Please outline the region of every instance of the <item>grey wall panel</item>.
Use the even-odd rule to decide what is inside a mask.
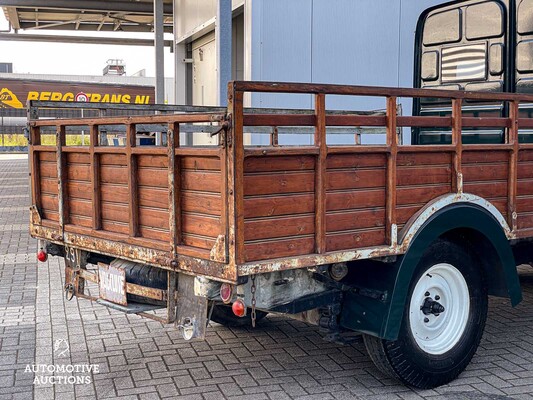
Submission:
[[[287,81],[403,87],[412,87],[415,31],[418,18],[424,9],[446,2],[445,0],[253,0],[251,39],[251,79],[256,80]],[[365,110],[384,109],[385,99],[328,96],[327,107],[333,109],[350,109]],[[252,96],[252,106],[285,107],[313,107],[312,99],[294,99],[288,96],[261,96]],[[400,99],[403,115],[410,115],[412,108],[411,100]],[[406,129],[404,137],[408,140],[409,135]]]
[[[273,81],[306,82],[313,81],[311,72],[312,64],[311,52],[312,2],[308,0],[262,0],[260,16],[261,20],[260,31],[261,44],[260,42],[261,61],[259,75],[261,80]],[[269,107],[304,108],[311,106],[310,96],[289,95],[281,98],[263,93],[259,98],[260,106]]]
[[[400,19],[400,1],[357,0],[313,0],[312,49],[312,82],[361,85],[398,86],[399,29]],[[344,109],[382,109],[386,103],[380,99],[337,96],[328,100],[328,107]]]

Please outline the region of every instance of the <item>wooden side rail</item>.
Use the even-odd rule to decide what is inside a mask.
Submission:
[[[327,165],[335,154],[360,154],[361,156],[380,153],[385,155],[385,221],[384,225],[385,245],[394,248],[397,244],[398,229],[405,224],[405,206],[400,210],[397,202],[398,184],[406,180],[405,171],[399,176],[399,155],[404,159],[409,153],[421,158],[440,153],[450,155],[449,174],[449,193],[461,193],[471,190],[489,194],[487,190],[481,189],[483,183],[490,185],[489,179],[492,172],[486,163],[499,163],[501,151],[507,155],[506,200],[496,201],[514,235],[519,236],[528,229],[533,228],[533,215],[522,227],[517,221],[517,188],[520,177],[518,171],[526,168],[519,166],[519,150],[533,149],[533,145],[519,144],[518,129],[533,128],[533,120],[518,117],[520,103],[533,102],[533,96],[519,94],[388,88],[315,84],[256,82],[231,82],[229,86],[229,99],[241,99],[232,104],[235,168],[234,180],[237,209],[245,202],[244,194],[240,186],[248,175],[240,168],[248,157],[271,157],[270,164],[287,163],[287,171],[291,173],[290,162],[295,162],[294,157],[314,156],[314,201],[313,254],[328,253],[326,204],[329,198],[326,189],[329,185]],[[243,93],[291,93],[308,94],[314,98],[315,114],[274,114],[248,113],[242,107]],[[362,146],[358,144],[338,146],[326,145],[326,130],[328,126],[358,127],[369,126],[386,128],[386,143],[381,146]],[[362,115],[346,112],[336,115],[327,113],[325,105],[328,95],[364,96],[383,97],[386,101],[386,115]],[[438,98],[449,99],[452,104],[450,116],[397,116],[397,100],[401,98]],[[424,146],[402,146],[398,144],[398,130],[402,127],[429,128],[449,128],[451,133],[451,144]],[[479,117],[463,116],[462,109],[465,101],[474,102],[500,101],[509,104],[509,117]],[[247,255],[246,245],[252,247],[256,237],[269,237],[255,233],[249,237],[245,235],[245,217],[236,211],[236,259],[238,264],[262,257],[256,250],[253,255]],[[282,127],[315,127],[314,143],[310,146],[279,146],[278,131]],[[494,128],[506,130],[505,142],[500,144],[463,144],[462,135],[465,128]],[[244,127],[272,127],[270,146],[247,146],[242,148]],[[280,239],[290,247],[260,242],[272,247],[263,251],[265,258],[271,258],[269,252],[280,249],[288,254],[299,254],[287,238]],[[286,196],[288,203],[303,196],[294,193]],[[257,220],[248,218],[246,224],[260,226]],[[304,236],[297,236],[301,238],[296,246],[305,246]],[[312,231],[303,225],[298,229],[302,232]],[[252,204],[254,197],[248,195],[246,203]],[[478,171],[472,169],[477,163],[481,163]],[[528,181],[519,184],[523,187],[532,183]],[[264,228],[268,226],[267,221],[262,219]],[[465,175],[469,186],[465,189]],[[300,220],[305,220],[305,214],[301,214]],[[283,169],[271,167],[272,171]],[[272,241],[276,234],[272,232]],[[465,162],[464,153],[468,156]],[[295,218],[295,223],[301,223]]]

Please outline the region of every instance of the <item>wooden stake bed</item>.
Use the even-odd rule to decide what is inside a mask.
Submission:
[[[127,117],[30,121],[32,194],[31,236],[68,246],[235,283],[238,276],[405,253],[423,213],[431,213],[432,207],[463,201],[472,201],[492,210],[509,239],[533,237],[533,145],[518,143],[518,129],[533,129],[533,120],[520,118],[519,103],[533,103],[533,96],[509,94],[328,85],[249,82],[230,82],[227,113],[197,113]],[[244,92],[275,92],[312,94],[316,110],[311,113],[248,113],[243,104]],[[382,126],[386,128],[387,137],[385,145],[327,145],[325,128],[334,127]],[[386,115],[335,114],[326,112],[327,95],[345,95],[385,97]],[[451,99],[452,117],[409,117],[397,115],[397,97],[435,97]],[[452,133],[452,144],[424,146],[400,145],[398,141],[399,127],[449,127]],[[220,126],[219,146],[180,146],[180,125],[192,123],[209,123]],[[507,102],[510,118],[462,117],[462,102],[474,100]],[[506,128],[505,144],[462,144],[461,133],[464,127]],[[314,127],[314,146],[279,146],[277,127]],[[141,124],[163,124],[168,127],[166,146],[136,146],[136,126]],[[99,145],[99,126],[119,125],[125,127],[126,141],[123,147]],[[244,132],[248,127],[273,127],[269,146],[244,146]],[[90,146],[66,146],[66,129],[74,126],[89,126]],[[56,146],[41,145],[41,129],[52,126],[56,129]]]

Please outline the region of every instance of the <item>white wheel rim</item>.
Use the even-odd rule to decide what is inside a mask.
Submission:
[[[410,328],[417,345],[426,353],[437,355],[443,354],[453,348],[461,338],[467,325],[470,307],[470,297],[467,283],[459,270],[450,264],[440,263],[433,266],[426,271],[416,284],[411,297],[409,309]],[[428,309],[422,310],[423,306],[436,301],[445,308],[441,314],[433,313],[428,313]],[[430,301],[426,302],[429,297]]]

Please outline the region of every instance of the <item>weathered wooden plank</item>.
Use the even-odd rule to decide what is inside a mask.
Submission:
[[[508,190],[508,186],[506,181],[493,181],[489,183],[483,182],[474,183],[470,182],[465,182],[464,187],[464,192],[474,194],[484,198],[495,197],[503,197],[507,195]]]
[[[128,204],[109,203],[102,201],[102,219],[110,221],[115,221],[124,223],[128,224],[129,220]]]
[[[485,163],[501,163],[508,162],[509,158],[509,151],[467,151],[468,147],[464,148],[462,161],[464,164]]]
[[[447,184],[445,185],[438,185],[432,186],[428,185],[420,187],[418,186],[411,186],[397,187],[397,203],[398,205],[426,203],[442,195],[446,194],[450,192],[450,188]]]
[[[100,182],[103,184],[109,183],[114,184],[122,184],[127,185],[128,181],[128,171],[126,166],[113,166],[105,165],[101,164],[100,171]]]
[[[42,193],[57,195],[58,188],[57,187],[57,180],[55,179],[41,177],[40,182],[40,189]]]
[[[70,167],[70,164],[80,164],[89,165],[91,157],[90,154],[84,153],[67,153],[66,156],[66,160]]]
[[[314,191],[315,183],[314,181],[315,177],[313,172],[288,172],[286,173],[256,174],[246,174],[244,177],[244,196],[285,193],[292,193],[309,192]]]
[[[67,168],[66,175],[69,181],[75,180],[73,181],[83,181],[90,182],[91,178],[91,172],[90,165],[86,164],[67,164]]]
[[[216,172],[209,172],[203,171],[203,172],[188,170],[182,170],[180,175],[181,181],[181,190],[189,190],[202,191],[216,193],[220,193],[221,178],[221,174]]]
[[[399,152],[397,156],[397,163],[398,167],[404,167],[426,165],[434,166],[441,165],[447,165],[451,164],[452,160],[452,153],[437,153],[429,152],[425,153],[415,152]]]
[[[285,171],[313,170],[315,167],[315,158],[312,156],[277,156],[275,157],[247,157],[244,162],[244,169],[245,173],[256,172]]]
[[[92,207],[92,202],[89,200],[76,199],[71,197],[69,200],[69,205],[71,213],[79,216],[92,217],[93,212]],[[75,222],[71,222],[75,224]]]
[[[309,254],[313,254],[314,250],[315,242],[314,236],[306,236],[287,239],[277,239],[274,241],[260,241],[244,244],[246,261],[254,261],[281,257],[285,257]]]
[[[103,166],[113,165],[126,167],[127,164],[126,155],[122,154],[102,154],[98,157],[100,157],[100,164]],[[101,148],[97,150],[101,150],[103,148]]]
[[[137,179],[137,184],[140,186],[155,187],[164,188],[168,189],[168,173],[167,169],[142,168],[138,168]]]
[[[43,220],[45,220],[47,219],[52,221],[57,222],[59,221],[59,215],[57,211],[58,210],[52,210],[44,208],[42,210],[43,214],[42,216]],[[57,225],[54,225],[54,227],[57,227]],[[44,225],[44,221],[43,221],[43,225]]]
[[[144,238],[155,240],[156,240],[167,243],[170,239],[169,231],[154,229],[153,227],[149,227],[143,226],[144,225],[139,225],[139,235]]]
[[[428,127],[432,128],[439,127],[451,127],[452,121],[451,117],[438,117],[416,116],[397,116],[397,126],[402,127]]]
[[[484,181],[503,180],[507,180],[509,171],[509,167],[508,163],[495,163],[491,164],[463,164],[462,169],[464,180],[465,182],[470,181]]]
[[[349,210],[341,212],[328,213],[326,216],[326,228],[328,233],[335,232],[367,228],[384,227],[385,225],[385,208],[371,208],[364,210]]]
[[[438,167],[424,166],[422,167],[400,167],[397,171],[397,185],[402,186],[445,183],[451,182],[451,167],[447,166]]]
[[[183,246],[190,246],[203,249],[211,250],[215,243],[215,239],[210,237],[204,237],[196,235],[183,233],[181,239]]]
[[[533,179],[533,162],[521,162],[517,164],[517,174],[518,178],[523,179]]]
[[[336,233],[328,233],[326,237],[327,245],[327,251],[332,251],[352,249],[375,246],[384,245],[386,242],[385,228],[369,230],[371,229]]]
[[[57,212],[58,210],[58,200],[57,196],[44,193],[42,193],[41,198],[41,203],[43,208],[48,210]]]
[[[314,196],[311,192],[306,194],[297,194],[274,196],[265,197],[247,198],[244,199],[244,218],[265,217],[298,214],[314,212]]]
[[[518,229],[528,229],[533,228],[533,213],[529,212],[530,213],[519,213],[517,220],[517,225]]]
[[[517,184],[517,194],[520,195],[533,195],[533,180],[529,179],[518,179]]]
[[[220,158],[210,157],[181,156],[180,163],[181,169],[194,170],[206,170],[221,171],[221,162]]]
[[[166,155],[162,156],[150,155],[145,155],[139,154],[137,156],[138,168],[142,168],[165,169],[168,168],[168,159]]]
[[[382,153],[362,153],[360,154],[329,154],[327,160],[327,170],[337,169],[375,167],[386,167],[386,154]]]
[[[120,233],[126,235],[129,233],[129,227],[128,223],[120,222],[113,220],[109,220],[105,219],[104,215],[104,212],[102,212],[102,217],[101,226],[102,230],[110,232]]]
[[[327,211],[341,210],[358,209],[369,207],[385,207],[386,201],[384,188],[377,188],[379,189],[330,192],[326,194],[326,205]]]
[[[191,214],[186,213],[182,213],[182,218],[181,222],[182,226],[183,234],[193,234],[215,238],[221,233],[221,221],[219,217],[215,217],[203,215]]]
[[[533,197],[531,196],[518,196],[516,202],[517,207],[517,211],[520,216],[520,213],[529,212],[533,212]]]
[[[142,207],[146,207],[159,208],[168,210],[169,205],[168,190],[165,188],[155,188],[143,186],[140,186],[138,190],[139,196],[139,205]]]
[[[384,187],[386,184],[386,173],[385,169],[356,169],[352,170],[327,170],[326,187],[327,191],[345,189],[352,189],[371,188]]]
[[[305,235],[313,234],[315,230],[314,223],[314,217],[311,213],[307,215],[300,215],[285,217],[268,218],[264,219],[245,220],[244,226],[245,230],[245,241],[276,238],[283,237]]]
[[[121,184],[122,185],[110,184],[106,184],[104,183],[100,185],[101,201],[105,202],[120,203],[127,205],[128,201],[129,193],[127,185]]]
[[[203,213],[208,215],[221,216],[222,202],[221,196],[217,194],[182,191],[181,194],[181,207],[183,212],[188,212]]]
[[[69,217],[70,219],[70,223],[74,225],[90,228],[92,227],[92,218],[90,217],[75,214],[71,209],[71,213]]]
[[[40,162],[47,162],[47,161],[55,164],[56,160],[56,155],[55,153],[56,151],[54,147],[52,152],[38,152],[38,157]]]
[[[518,162],[522,162],[533,161],[533,149],[529,149],[531,150],[520,150],[519,153],[518,158]]]
[[[139,217],[138,215],[139,224],[147,227],[151,227],[165,230],[169,230],[169,214],[168,209],[160,209],[143,207],[139,207]]]
[[[56,162],[42,161],[39,164],[40,170],[40,174],[41,178],[57,178],[57,166]],[[55,157],[57,153],[51,153],[49,154],[54,154]]]

